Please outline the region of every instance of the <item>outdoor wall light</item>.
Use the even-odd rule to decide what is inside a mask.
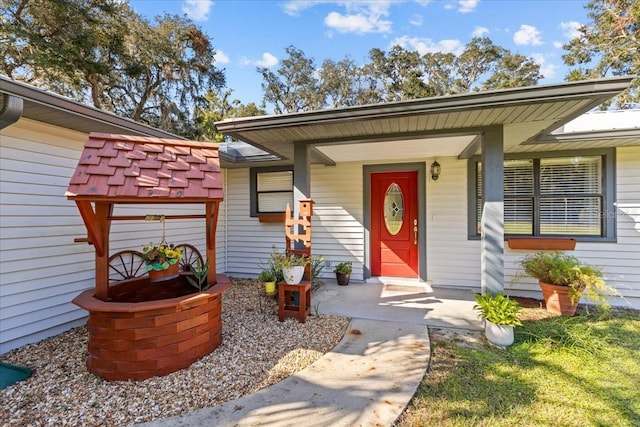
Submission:
[[[440,164],[436,161],[435,161],[431,164],[430,169],[431,176],[433,181],[437,181],[441,173],[441,168]]]

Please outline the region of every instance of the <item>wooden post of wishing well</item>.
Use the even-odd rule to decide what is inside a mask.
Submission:
[[[313,212],[313,207],[314,201],[309,199],[299,201],[299,218],[293,218],[289,204],[286,205],[285,220],[285,247],[287,255],[292,254],[302,256],[311,257],[311,219]],[[304,280],[311,281],[311,263],[308,263],[305,268],[305,273]]]

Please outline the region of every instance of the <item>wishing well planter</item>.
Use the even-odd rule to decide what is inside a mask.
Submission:
[[[93,245],[95,253],[95,289],[82,292],[72,302],[88,311],[89,357],[87,364],[89,371],[108,380],[139,380],[173,372],[185,367],[215,349],[221,342],[221,314],[222,294],[230,285],[229,278],[216,274],[216,233],[219,207],[223,199],[223,183],[217,144],[139,136],[90,133],[65,194],[67,199],[75,202],[87,230],[87,236],[75,240]],[[206,277],[198,278],[211,287],[201,293],[188,286],[185,273],[159,283],[152,283],[144,270],[140,270],[140,253],[131,249],[111,254],[109,238],[112,224],[117,221],[161,221],[163,225],[162,241],[165,240],[165,220],[202,220],[205,255],[207,266]],[[160,212],[141,215],[120,215],[115,206],[125,204],[142,204],[167,209],[165,204],[200,204],[203,213],[165,215]],[[189,265],[182,263],[183,271],[190,271]],[[184,249],[194,247],[185,243]]]
[[[90,372],[108,380],[141,380],[170,373],[186,367],[215,349],[222,342],[221,301],[223,292],[230,287],[230,280],[224,275],[217,275],[217,284],[205,291],[169,298],[137,302],[127,302],[146,297],[144,293],[157,288],[176,289],[178,293],[182,285],[187,286],[184,274],[170,282],[148,283],[148,278],[125,280],[113,286],[113,298],[122,302],[106,301],[95,298],[93,290],[86,290],[72,301],[89,312],[88,328],[89,334],[89,355],[87,366]],[[139,292],[133,292],[134,286]]]

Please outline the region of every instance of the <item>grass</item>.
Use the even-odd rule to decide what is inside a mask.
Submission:
[[[450,340],[432,339],[433,354],[431,367],[410,404],[398,422],[396,427],[413,426],[581,426],[640,426],[640,312],[631,310],[613,310],[608,313],[581,312],[575,317],[550,317],[540,314],[541,309],[525,308],[522,314],[523,326],[516,328],[515,343],[504,351],[489,345],[460,346]]]

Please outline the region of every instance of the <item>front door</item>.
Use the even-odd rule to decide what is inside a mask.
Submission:
[[[418,205],[417,201],[418,171],[401,171],[399,172],[371,173],[371,275],[376,276],[418,277]]]

